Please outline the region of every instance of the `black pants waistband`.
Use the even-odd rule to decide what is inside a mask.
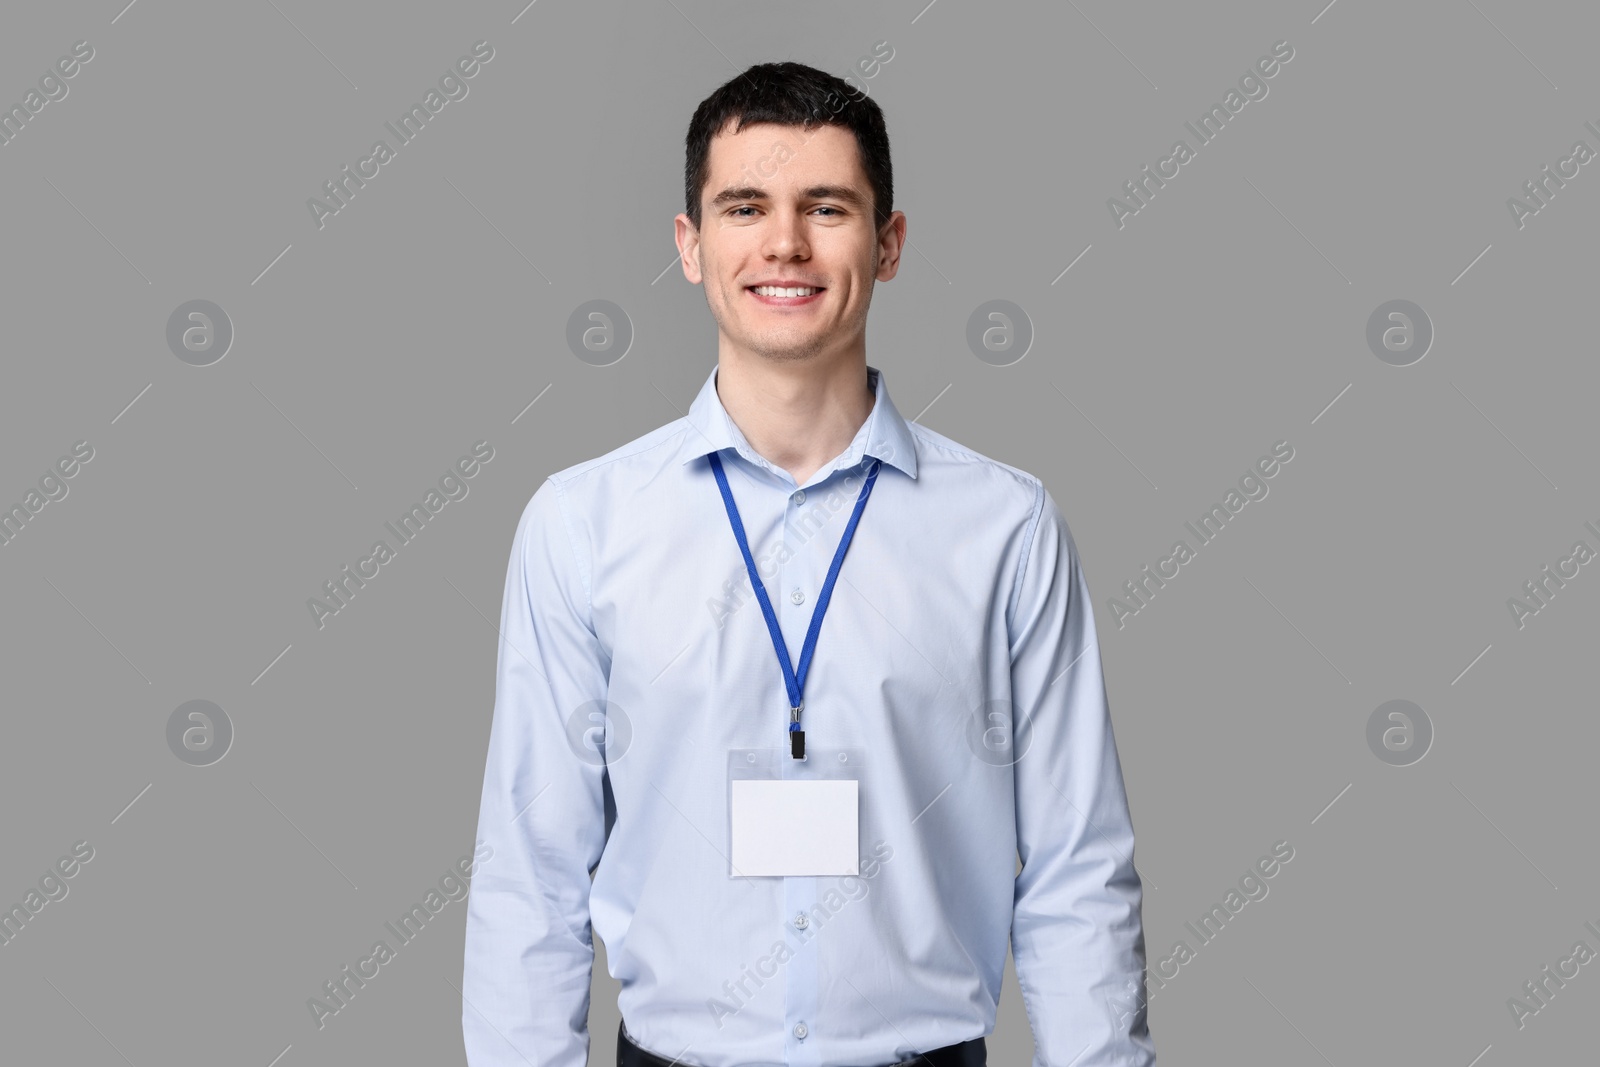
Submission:
[[[963,1042],[924,1052],[918,1056],[895,1065],[893,1067],[987,1067],[985,1038],[980,1037]],[[630,1040],[623,1025],[619,1024],[618,1040],[617,1067],[695,1067],[683,1060],[674,1061],[643,1050]]]

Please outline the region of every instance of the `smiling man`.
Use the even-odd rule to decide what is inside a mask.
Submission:
[[[584,1067],[595,933],[606,943],[611,974],[621,982],[618,1067],[982,1067],[1010,942],[1040,1067],[1151,1067],[1155,1059],[1143,1005],[1142,890],[1086,581],[1066,520],[1039,479],[902,418],[866,351],[866,319],[875,283],[896,277],[908,224],[893,205],[889,143],[880,107],[836,78],[798,63],[754,65],[700,103],[687,134],[686,211],[674,220],[685,278],[702,286],[718,332],[717,362],[686,415],[604,455],[551,475],[531,497],[512,541],[478,836],[496,849],[469,895],[462,1021],[473,1067]]]

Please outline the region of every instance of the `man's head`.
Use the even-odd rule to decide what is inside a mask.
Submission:
[[[886,128],[879,105],[838,78],[802,64],[787,62],[755,65],[719,88],[695,110],[686,141],[686,211],[674,220],[685,277],[705,287],[707,301],[719,328],[719,350],[777,361],[850,358],[864,353],[865,322],[874,282],[895,277],[906,228],[904,213],[892,210],[892,172]],[[810,296],[770,296],[756,289],[773,283],[819,290]]]

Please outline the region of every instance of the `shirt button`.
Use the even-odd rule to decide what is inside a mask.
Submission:
[[[794,926],[799,929],[805,929],[808,925],[808,917],[804,911],[797,913],[793,921]]]
[[[790,597],[792,603],[796,605],[803,604],[805,597],[804,593],[797,587],[791,592]]]
[[[792,497],[793,503],[800,505],[804,503],[807,495],[803,489],[795,492]]]
[[[796,1025],[793,1032],[798,1039],[804,1040],[809,1031],[803,1022]]]

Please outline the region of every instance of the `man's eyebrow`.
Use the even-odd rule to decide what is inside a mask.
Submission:
[[[866,197],[850,186],[820,185],[801,190],[801,198],[808,200],[839,200],[864,209],[867,204]],[[765,190],[752,186],[727,187],[710,199],[710,206],[714,207],[742,201],[757,201],[770,199]]]

